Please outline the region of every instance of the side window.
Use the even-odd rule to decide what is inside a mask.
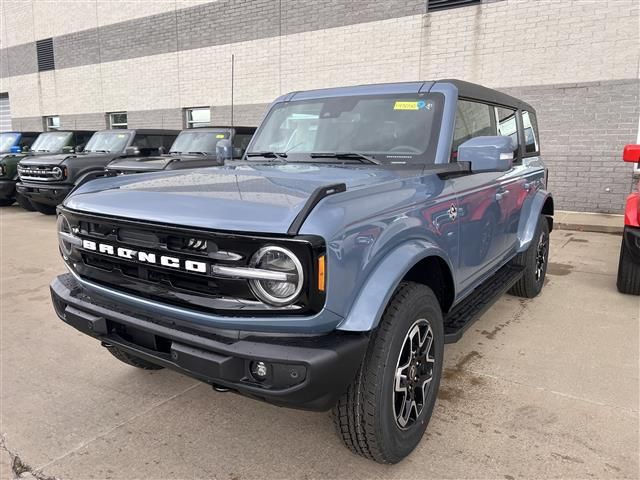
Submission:
[[[161,143],[165,153],[170,151],[170,149],[177,136],[178,135],[164,135],[163,137],[162,135],[162,139]]]
[[[235,133],[233,140],[234,158],[241,158],[244,154],[249,143],[252,137],[252,134],[243,134]]]
[[[76,133],[76,147],[84,148],[89,140],[91,138],[92,134],[91,132],[78,132],[80,133]]]
[[[525,149],[525,153],[535,153],[539,151],[538,129],[536,115],[532,112],[522,111],[522,120],[524,133]]]
[[[456,161],[458,147],[467,140],[479,136],[488,136],[495,135],[495,128],[493,119],[494,115],[492,108],[488,105],[483,103],[460,100],[457,107],[454,135],[452,150],[452,160]]]
[[[21,137],[20,142],[20,146],[25,147],[31,147],[38,135],[28,134],[23,134]]]
[[[502,136],[506,136],[511,137],[514,148],[514,159],[518,159],[519,143],[517,131],[516,111],[514,110],[502,107],[495,107],[497,130],[497,135]]]

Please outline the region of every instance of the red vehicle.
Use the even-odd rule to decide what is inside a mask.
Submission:
[[[625,215],[625,223],[618,270],[617,283],[618,290],[622,293],[640,295],[640,191],[636,191],[629,195],[626,202]],[[635,144],[625,145],[623,156],[623,161],[640,164],[640,145]]]

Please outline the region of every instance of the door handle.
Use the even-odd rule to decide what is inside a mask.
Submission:
[[[510,193],[509,190],[502,190],[498,192],[495,195],[496,200],[499,201],[501,200]]]

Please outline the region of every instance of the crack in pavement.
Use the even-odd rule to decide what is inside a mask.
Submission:
[[[70,455],[80,450],[99,439],[104,437],[127,424],[145,415],[159,407],[184,394],[198,387],[206,384],[200,382],[196,382],[187,388],[161,401],[154,404],[148,408],[116,425],[104,432],[99,434],[75,447],[63,454],[41,466],[36,469],[40,471],[56,463]],[[37,480],[58,480],[54,478],[45,478]]]
[[[9,455],[10,461],[10,467],[15,479],[32,478],[39,480],[59,480],[57,477],[45,475],[41,469],[35,469],[25,462],[21,458],[17,453],[12,451],[8,448],[4,434],[0,435],[0,436],[0,449],[4,451]]]

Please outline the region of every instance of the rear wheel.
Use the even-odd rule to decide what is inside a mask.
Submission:
[[[534,298],[540,293],[544,285],[547,270],[548,262],[550,240],[549,231],[549,226],[547,220],[544,216],[540,216],[538,222],[535,235],[530,246],[526,251],[520,254],[513,260],[513,264],[524,267],[523,275],[518,281],[509,291],[511,295],[527,298]]]
[[[159,370],[165,368],[163,367],[147,361],[139,357],[130,354],[114,346],[106,346],[107,350],[116,358],[122,362],[140,369],[149,370]]]
[[[444,345],[444,333],[442,315],[439,303],[432,291],[426,286],[409,282],[400,285],[390,302],[378,328],[373,335],[364,360],[355,379],[333,409],[332,413],[337,431],[344,443],[352,452],[380,463],[397,463],[413,451],[422,438],[432,414],[441,377]]]
[[[640,265],[634,261],[623,237],[620,253],[617,280],[617,288],[622,293],[636,295],[640,295]]]
[[[15,200],[11,198],[0,198],[0,206],[9,206],[14,204]]]
[[[31,201],[31,205],[32,204],[34,209],[39,212],[46,215],[52,215],[56,213],[56,207],[54,206],[49,205],[35,202]]]
[[[33,206],[32,202],[26,197],[20,194],[16,194],[16,202],[24,209],[28,211],[35,211],[35,209]]]

